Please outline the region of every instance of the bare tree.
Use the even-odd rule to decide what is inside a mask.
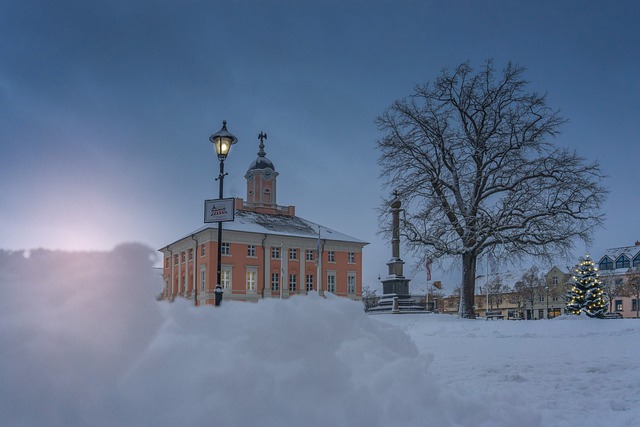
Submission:
[[[362,293],[362,299],[365,311],[368,311],[377,306],[380,297],[376,295],[377,290],[372,290],[369,286],[364,286]]]
[[[411,250],[425,258],[460,257],[462,262],[461,316],[475,318],[474,301],[477,257],[484,253],[509,254],[509,259],[533,256],[549,259],[556,255],[567,255],[576,237],[590,242],[593,227],[603,221],[599,210],[607,192],[600,184],[602,176],[598,163],[588,163],[574,152],[554,147],[548,140],[556,136],[565,120],[547,105],[546,96],[527,91],[523,67],[509,63],[499,76],[490,60],[475,74],[467,62],[452,71],[444,70],[433,84],[416,85],[413,95],[393,103],[375,122],[384,135],[379,141],[381,174],[387,187],[396,190],[405,210],[401,232]]]
[[[640,318],[640,267],[634,267],[627,272],[625,279],[624,284],[619,290],[619,294],[624,296],[631,297],[635,297],[636,302],[635,304],[636,318]]]
[[[607,298],[608,302],[608,312],[613,312],[613,304],[616,296],[622,295],[626,291],[625,287],[625,283],[622,275],[618,274],[614,274],[610,271],[605,271],[605,273],[600,275],[600,279],[602,283],[603,290]]]
[[[489,282],[487,286],[489,305],[488,309],[492,309],[495,305],[496,310],[500,308],[500,304],[502,303],[504,294],[510,291],[509,287],[503,283],[502,279],[498,276],[494,276]]]
[[[514,285],[514,289],[519,299],[523,302],[522,307],[525,309],[528,303],[531,311],[531,319],[534,319],[534,307],[536,300],[545,295],[546,292],[544,279],[539,273],[538,267],[532,266],[524,272],[520,280]]]

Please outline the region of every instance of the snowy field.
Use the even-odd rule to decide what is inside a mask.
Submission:
[[[608,426],[640,426],[640,321],[569,318],[535,321],[470,321],[442,315],[365,315],[360,304],[334,297],[297,297],[287,301],[267,300],[257,304],[225,302],[220,308],[195,308],[185,301],[170,304],[154,301],[163,284],[151,268],[154,251],[139,245],[122,245],[108,253],[68,253],[39,250],[28,253],[0,251],[0,314],[0,424],[8,426],[364,426]]]

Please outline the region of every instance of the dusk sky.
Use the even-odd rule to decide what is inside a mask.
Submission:
[[[385,275],[391,247],[378,235],[377,208],[390,191],[381,187],[375,142],[382,136],[373,122],[394,100],[409,95],[416,84],[434,80],[442,70],[469,61],[475,68],[491,57],[499,71],[509,61],[525,66],[530,91],[547,92],[549,104],[569,120],[555,142],[601,164],[611,192],[604,207],[607,216],[605,228],[596,231],[593,245],[576,244],[575,258],[589,251],[596,260],[606,248],[631,245],[639,239],[640,185],[640,4],[636,1],[268,1],[168,1],[1,0],[0,11],[0,249],[108,250],[122,242],[141,242],[157,250],[203,225],[203,199],[217,197],[218,162],[208,136],[220,129],[223,118],[238,140],[226,162],[225,197],[246,197],[244,174],[257,155],[259,131],[267,132],[266,153],[278,172],[278,205],[295,205],[297,215],[371,243],[364,250],[364,286],[372,286]],[[406,275],[416,284],[425,282],[424,268],[416,269],[411,257],[404,253]],[[433,277],[453,289],[460,277],[434,268]]]

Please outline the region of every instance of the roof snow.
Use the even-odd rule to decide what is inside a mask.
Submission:
[[[226,222],[223,226],[223,230],[228,230],[284,236],[314,238],[318,238],[318,232],[320,235],[320,239],[327,240],[350,242],[365,245],[369,243],[332,229],[307,220],[297,216],[266,214],[245,210],[236,210],[234,221]],[[208,224],[194,231],[194,234],[210,228],[217,228],[217,224]]]

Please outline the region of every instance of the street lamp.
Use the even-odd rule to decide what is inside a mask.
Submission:
[[[223,183],[225,174],[224,171],[224,163],[229,153],[231,146],[237,142],[237,138],[228,131],[226,125],[226,120],[224,120],[221,130],[210,136],[210,141],[214,144],[217,156],[220,162],[220,170],[218,178],[215,179],[219,181],[219,199],[223,199]],[[217,255],[217,282],[215,290],[215,304],[217,307],[221,303],[223,292],[221,285],[221,262],[222,240],[222,222],[218,222]]]

